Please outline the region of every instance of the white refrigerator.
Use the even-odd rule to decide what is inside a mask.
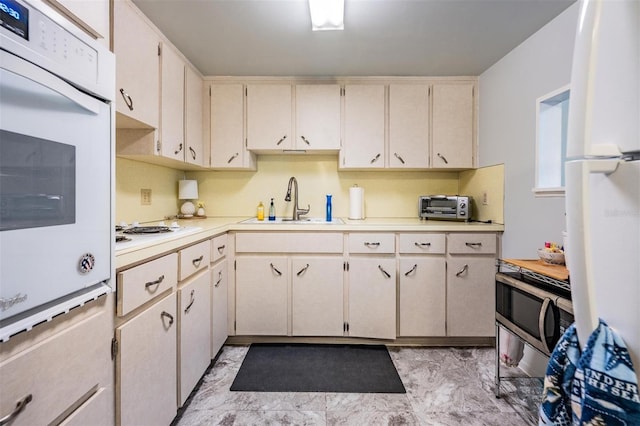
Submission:
[[[600,317],[623,338],[629,350],[637,376],[640,369],[640,0],[587,0],[581,2],[572,69],[568,128],[567,159],[565,166],[566,212],[568,239],[566,252],[572,290],[573,306],[580,345],[584,346]]]

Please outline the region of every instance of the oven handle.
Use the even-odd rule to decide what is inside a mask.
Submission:
[[[17,57],[11,54],[2,52],[2,68],[14,74],[21,76],[50,89],[58,93],[88,111],[94,114],[98,114],[100,110],[100,102],[84,94],[62,80],[47,71]]]
[[[549,348],[547,342],[547,337],[545,333],[544,325],[546,314],[551,307],[552,307],[553,301],[551,298],[545,297],[540,311],[538,323],[539,331],[541,338],[541,342],[544,348],[549,354],[552,352],[553,348]]]

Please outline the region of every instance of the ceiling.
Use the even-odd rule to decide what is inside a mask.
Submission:
[[[506,54],[571,5],[576,0],[345,0],[345,31],[312,31],[307,0],[132,0],[205,76],[447,76],[479,75]]]

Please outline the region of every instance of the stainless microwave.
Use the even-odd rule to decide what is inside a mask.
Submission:
[[[472,197],[468,196],[446,195],[427,195],[419,197],[419,215],[420,219],[444,219],[464,221],[470,221],[472,212],[471,206]]]

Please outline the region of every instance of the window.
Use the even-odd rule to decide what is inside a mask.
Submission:
[[[568,117],[570,93],[568,85],[537,99],[536,142],[536,167],[535,186],[533,190],[537,196],[564,196],[564,165],[566,158],[566,152]]]

